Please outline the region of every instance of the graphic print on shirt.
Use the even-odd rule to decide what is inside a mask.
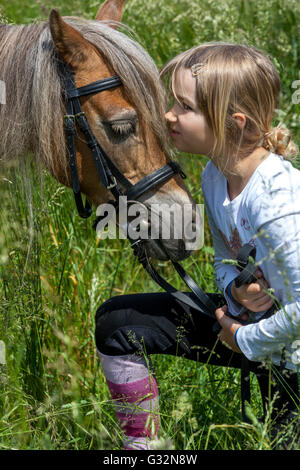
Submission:
[[[232,259],[237,259],[237,255],[242,246],[242,242],[238,231],[237,228],[232,229],[234,228],[231,227],[230,232],[230,240],[228,241],[226,237],[220,229],[219,228],[219,232],[229,253],[230,253]]]
[[[231,226],[230,233],[230,240],[228,241],[226,237],[220,229],[218,229],[219,232],[229,253],[230,253],[232,259],[237,259],[237,256],[239,252],[243,245],[240,235],[236,227],[233,229]],[[255,241],[251,238],[247,243],[253,246],[255,246]],[[247,223],[246,219],[241,219],[246,221],[246,223]],[[245,225],[244,228],[246,228]]]

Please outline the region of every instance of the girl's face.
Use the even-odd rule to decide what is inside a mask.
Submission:
[[[197,105],[196,88],[196,79],[192,74],[190,69],[181,68],[176,72],[175,83],[175,88],[177,97],[171,109],[167,112],[165,116],[171,131],[171,135],[178,150],[189,153],[207,155],[208,157],[212,150],[215,141],[212,130],[209,126],[205,117]]]

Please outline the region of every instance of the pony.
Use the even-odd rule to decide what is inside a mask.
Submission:
[[[66,111],[61,74],[61,62],[65,63],[73,69],[76,88],[116,75],[121,79],[122,85],[98,93],[80,97],[80,103],[93,133],[120,172],[134,184],[172,160],[169,148],[169,135],[164,116],[167,104],[165,92],[156,66],[148,54],[139,44],[117,29],[121,19],[125,0],[106,0],[97,13],[95,21],[74,17],[62,17],[58,10],[52,9],[48,21],[27,25],[0,25],[0,79],[6,88],[6,104],[0,104],[0,162],[5,163],[33,154],[38,164],[42,164],[53,177],[63,185],[72,187],[68,151],[64,129],[64,117]],[[77,127],[75,138],[78,175],[81,190],[95,207],[111,200],[111,191],[101,185],[91,151]],[[199,223],[196,216],[196,206],[179,173],[139,197],[139,201],[151,210],[154,205],[167,206],[175,204],[182,208],[187,204],[193,206],[193,218],[188,222],[194,226]],[[182,260],[191,254],[184,236],[161,240],[164,250],[156,239],[146,240],[147,256],[157,259]]]

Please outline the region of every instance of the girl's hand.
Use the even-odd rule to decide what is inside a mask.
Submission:
[[[239,322],[229,317],[225,314],[227,310],[227,305],[225,305],[215,311],[216,317],[219,323],[222,328],[221,332],[219,334],[219,338],[222,343],[230,349],[238,353],[242,353],[242,352],[235,342],[234,335],[238,328],[242,326]]]
[[[231,287],[231,293],[234,299],[249,310],[255,312],[260,312],[269,309],[273,304],[273,300],[265,291],[269,286],[263,275],[262,271],[258,268],[254,274],[258,279],[258,281],[250,284],[243,285],[238,288],[236,287],[234,281]]]

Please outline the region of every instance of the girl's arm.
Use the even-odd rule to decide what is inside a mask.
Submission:
[[[274,183],[270,189],[254,199],[249,206],[250,219],[258,238],[265,248],[267,261],[270,265],[270,271],[282,278],[283,298],[282,308],[269,318],[246,326],[240,327],[236,334],[236,338],[238,345],[244,354],[251,360],[259,361],[280,352],[284,346],[288,347],[299,337],[300,329],[300,202],[300,185],[296,186],[289,181],[281,181],[279,185]],[[272,279],[270,281],[272,288]]]

